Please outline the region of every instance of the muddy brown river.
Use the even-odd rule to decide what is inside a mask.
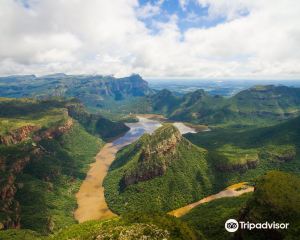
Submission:
[[[116,215],[110,211],[106,203],[104,195],[104,189],[102,185],[103,181],[112,162],[114,161],[117,151],[123,147],[133,142],[145,133],[152,133],[156,129],[161,126],[160,122],[156,120],[152,120],[144,117],[139,117],[139,122],[135,123],[130,123],[126,124],[130,127],[130,130],[123,136],[110,143],[105,144],[103,148],[99,152],[96,157],[96,161],[90,165],[90,168],[85,179],[80,187],[79,191],[76,195],[78,208],[75,210],[74,217],[79,223],[90,220],[103,219],[109,218]]]
[[[90,168],[85,179],[81,185],[76,197],[78,206],[74,213],[74,217],[79,223],[91,220],[107,219],[116,215],[108,208],[104,195],[103,181],[109,169],[109,167],[114,160],[117,152],[119,150],[123,147],[135,141],[145,133],[151,133],[161,126],[161,123],[157,120],[139,116],[139,122],[126,124],[130,127],[130,130],[124,135],[110,143],[105,144],[96,156],[95,158],[95,162],[90,165]],[[237,195],[243,192],[236,193],[232,190],[227,189],[215,195],[210,196],[195,203],[189,205],[180,209],[174,210],[171,214],[175,216],[181,216],[195,206],[199,205],[203,202],[207,202],[220,197]],[[172,123],[178,128],[182,134],[190,132],[194,134],[195,130],[181,123]]]

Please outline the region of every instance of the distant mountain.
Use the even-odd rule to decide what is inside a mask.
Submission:
[[[179,107],[181,102],[181,98],[177,96],[176,96],[170,91],[166,89],[164,89],[151,96],[151,102],[152,108],[155,112],[159,112],[165,114],[171,114],[175,109]]]
[[[163,90],[151,96],[150,101],[155,112],[166,114],[171,119],[198,123],[236,125],[245,125],[268,122],[274,122],[290,118],[296,116],[300,113],[300,88],[296,88],[281,86],[267,85],[269,86],[258,86],[242,91],[230,98],[218,96],[213,96],[202,90],[198,90],[180,97],[176,96],[167,90]]]
[[[183,205],[197,200],[212,191],[212,186],[211,177],[207,162],[207,151],[192,144],[181,135],[177,128],[170,124],[165,124],[154,132],[152,135],[146,134],[142,136],[139,140],[121,150],[118,154],[117,158],[110,167],[110,170],[104,182],[105,192],[105,196],[109,206],[112,210],[118,213],[135,212],[143,212],[168,211],[183,206]]]
[[[79,99],[89,106],[101,106],[104,99],[118,100],[122,100],[128,97],[139,97],[147,95],[153,92],[148,86],[148,83],[142,79],[139,75],[135,74],[128,77],[120,78],[116,78],[111,76],[91,75],[68,75],[61,73],[55,74],[38,77],[34,75],[1,77],[0,80],[0,96],[5,97],[14,97],[18,98],[23,97],[31,97],[46,98],[50,96],[69,97],[75,97]]]

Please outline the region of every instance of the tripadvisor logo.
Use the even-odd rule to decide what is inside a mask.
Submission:
[[[225,229],[229,232],[233,232],[237,231],[239,227],[239,222],[238,224],[237,220],[233,219],[230,219],[226,221],[225,225]]]
[[[229,232],[236,232],[239,228],[242,229],[250,230],[257,229],[287,229],[289,225],[289,223],[277,223],[274,221],[271,223],[267,222],[261,223],[253,223],[240,221],[240,222],[234,219],[230,219],[225,222],[225,229]]]

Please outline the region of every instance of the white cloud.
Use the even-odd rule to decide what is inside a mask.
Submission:
[[[146,18],[162,13],[161,5],[163,1],[158,1],[154,4],[139,5],[137,0],[32,0],[28,0],[30,8],[26,8],[19,2],[12,0],[0,0],[0,75],[33,73],[42,74],[55,72],[127,75],[134,72],[150,77],[160,77],[171,76],[178,77],[225,78],[300,78],[300,2],[296,0],[276,0],[270,1],[254,0],[250,1],[240,0],[194,0],[203,6],[207,6],[210,19],[222,17],[228,20],[214,27],[208,28],[192,28],[183,33],[178,28],[178,16],[172,15],[167,23],[154,22],[154,26],[158,30],[155,34],[139,19]],[[180,1],[184,8],[187,1]]]
[[[137,16],[142,19],[146,19],[157,15],[161,13],[161,5],[163,4],[164,0],[159,0],[153,4],[149,2],[144,5],[146,6],[143,6],[137,9]]]
[[[181,9],[185,11],[186,9],[186,7],[188,3],[190,0],[179,0],[180,7],[183,8]]]

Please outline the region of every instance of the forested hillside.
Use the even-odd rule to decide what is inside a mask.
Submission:
[[[29,99],[10,99],[2,98],[0,102],[0,191],[0,228],[26,228],[45,234],[50,233],[68,225],[75,223],[73,212],[76,206],[75,194],[86,174],[88,167],[103,144],[102,138],[113,137],[125,132],[129,129],[122,123],[115,123],[100,116],[87,113],[77,101],[55,100],[40,101]],[[74,107],[77,109],[76,114],[69,110]],[[107,133],[107,127],[111,128],[108,137]],[[92,135],[88,132],[96,133],[98,137]]]
[[[194,92],[181,96],[177,96],[173,93],[167,90],[163,90],[151,96],[150,100],[153,110],[158,113],[163,113],[171,119],[176,120],[213,125],[221,125],[240,127],[250,125],[262,125],[273,124],[280,121],[297,116],[300,110],[300,89],[289,87],[268,85],[270,86],[258,86],[242,91],[231,97],[227,98],[220,96],[213,96],[202,90],[198,90]]]

